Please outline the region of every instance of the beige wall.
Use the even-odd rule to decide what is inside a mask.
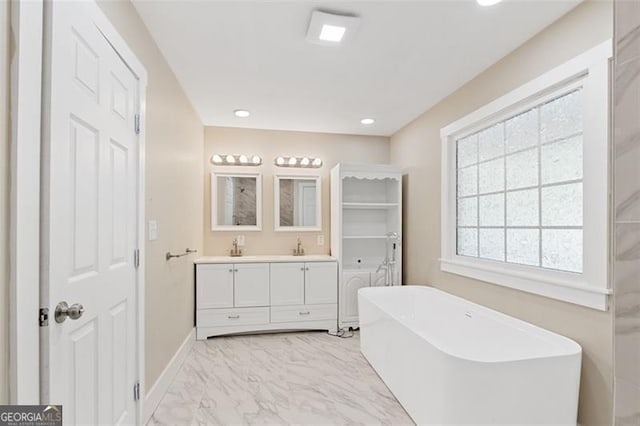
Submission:
[[[227,255],[234,236],[245,235],[245,254],[289,254],[296,244],[296,237],[300,236],[307,254],[328,254],[330,250],[330,206],[329,202],[330,186],[329,174],[331,168],[340,162],[375,163],[389,163],[389,139],[385,137],[377,137],[267,130],[255,130],[235,128],[205,127],[205,144],[203,160],[205,172],[204,181],[204,254],[209,255]],[[262,231],[243,232],[211,231],[210,174],[214,169],[209,160],[214,153],[223,154],[243,154],[260,155],[263,159],[263,165],[259,167],[237,167],[232,170],[245,171],[259,171],[263,177],[263,224]],[[323,167],[312,172],[322,176],[322,232],[274,232],[273,178],[275,174],[297,174],[301,169],[278,168],[273,165],[274,158],[280,155],[287,156],[305,156],[320,157],[324,162]],[[324,234],[325,244],[321,247],[316,244],[317,235]]]
[[[0,2],[0,142],[0,405],[8,403],[8,342],[9,338],[8,334],[9,266],[9,217],[10,213],[9,206],[9,159],[10,155],[8,126],[9,120],[8,95],[9,80],[8,65],[8,45],[9,29],[8,20],[9,2]]]
[[[193,327],[194,292],[192,256],[166,262],[164,256],[166,251],[181,252],[187,247],[202,250],[202,168],[203,126],[176,79],[134,8],[129,1],[100,1],[99,4],[117,30],[144,65],[148,73],[146,109],[146,218],[158,220],[158,237],[156,241],[146,243],[146,342],[146,372],[145,377],[147,390],[152,386]]]
[[[579,414],[579,420],[582,425],[603,426],[611,423],[612,407],[612,317],[610,312],[601,312],[446,273],[439,271],[440,242],[440,129],[450,123],[604,40],[612,38],[612,3],[601,1],[588,1],[578,7],[395,134],[391,139],[391,162],[405,167],[404,243],[405,263],[405,283],[429,284],[575,339],[584,349]]]

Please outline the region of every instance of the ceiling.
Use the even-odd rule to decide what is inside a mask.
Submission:
[[[303,0],[277,1],[218,1],[134,0],[135,6],[205,125],[372,135],[390,135],[434,105],[577,5],[581,0],[508,0],[493,7],[481,7],[473,0],[410,1],[398,0],[320,2]],[[305,41],[307,27],[313,9],[358,15],[361,19],[357,33],[347,44],[339,47],[317,45]],[[246,109],[252,113],[248,118],[234,117],[234,109]],[[374,125],[361,125],[360,118],[376,118]]]

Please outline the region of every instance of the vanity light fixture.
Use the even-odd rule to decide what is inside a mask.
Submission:
[[[360,120],[361,124],[366,125],[370,125],[374,123],[375,123],[375,119],[371,118],[364,118]]]
[[[218,154],[214,154],[211,158],[211,163],[215,165],[240,166],[258,166],[262,164],[262,157],[255,155],[251,156],[243,155]],[[251,161],[248,161],[250,157]]]
[[[287,167],[310,168],[319,168],[324,164],[320,158],[316,158],[312,159],[308,157],[289,157],[279,156],[274,159],[274,164],[279,167]]]
[[[236,109],[234,112],[235,116],[242,118],[246,118],[250,116],[250,112],[248,110]]]
[[[306,40],[312,43],[329,46],[340,46],[353,37],[359,25],[360,18],[352,15],[342,15],[314,10],[312,13],[307,32]]]

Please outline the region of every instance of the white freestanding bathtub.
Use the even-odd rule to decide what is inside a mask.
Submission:
[[[581,347],[570,339],[433,288],[424,286],[362,288],[358,293],[361,347],[362,353],[416,423],[440,425],[576,425],[581,363]]]

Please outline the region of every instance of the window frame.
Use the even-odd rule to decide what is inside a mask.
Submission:
[[[608,40],[540,76],[441,129],[442,150],[441,227],[441,250],[440,269],[444,271],[604,311],[608,309],[610,257],[610,197],[609,193],[610,169],[610,84],[612,50],[612,41]],[[584,109],[583,116],[583,273],[576,273],[465,256],[457,255],[457,178],[456,141],[550,100],[571,92],[579,87],[583,88]]]

